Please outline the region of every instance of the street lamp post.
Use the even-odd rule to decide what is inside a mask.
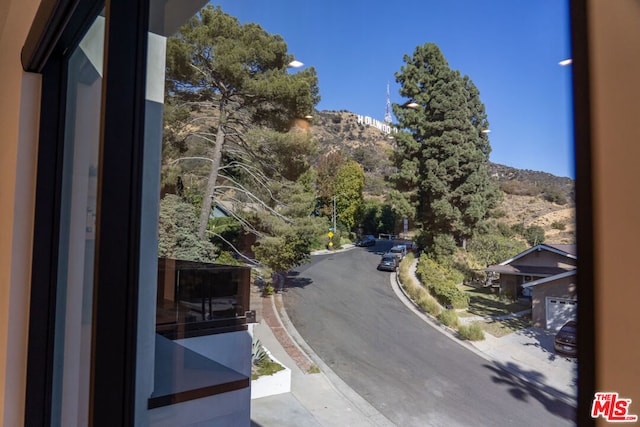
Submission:
[[[333,231],[335,232],[337,231],[336,226],[337,228],[336,220],[337,214],[336,201],[337,197],[345,195],[347,193],[341,193],[333,196]]]

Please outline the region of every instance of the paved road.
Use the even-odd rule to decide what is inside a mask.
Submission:
[[[389,273],[376,271],[376,266],[385,242],[371,248],[358,248],[344,252],[316,257],[291,275],[284,296],[286,310],[298,332],[326,364],[357,392],[398,426],[573,426],[574,409],[541,392],[466,349],[423,322],[401,303],[390,288]]]

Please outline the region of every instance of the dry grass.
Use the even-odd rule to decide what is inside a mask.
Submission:
[[[575,207],[568,205],[559,205],[545,200],[539,196],[532,196],[505,194],[502,204],[498,209],[507,214],[499,220],[511,225],[516,224],[522,224],[526,227],[534,225],[541,226],[545,232],[545,241],[550,243],[561,244],[571,244],[575,243]],[[561,223],[565,224],[565,230],[558,230],[551,225],[555,223]]]
[[[400,265],[399,272],[399,276],[402,287],[409,297],[425,312],[437,317],[441,313],[442,309],[435,299],[430,295],[426,288],[419,283],[409,272],[409,268],[415,258],[413,254],[409,253],[403,260]]]

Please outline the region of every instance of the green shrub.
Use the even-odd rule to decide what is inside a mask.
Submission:
[[[525,229],[524,224],[520,223],[516,223],[511,226],[511,230],[512,229],[514,233],[521,235],[523,234]]]
[[[262,295],[265,296],[269,296],[273,295],[275,291],[274,287],[270,284],[268,284],[263,288]]]
[[[252,381],[262,376],[269,376],[274,374],[280,371],[285,369],[283,366],[267,357],[262,360],[262,361],[255,365],[256,369],[252,373]]]
[[[505,210],[503,209],[495,209],[490,212],[489,216],[496,219],[506,217],[507,214]]]
[[[257,365],[264,360],[268,356],[260,340],[255,338],[252,342],[252,365]]]
[[[469,304],[469,295],[459,289],[454,285],[448,284],[450,285],[429,285],[428,290],[440,304],[444,306],[458,309],[467,308]]]
[[[499,222],[498,224],[497,222],[497,229],[500,234],[504,237],[510,238],[514,236],[514,230],[507,224],[503,222]]]
[[[477,323],[471,323],[473,324],[460,326],[458,330],[459,335],[462,339],[466,340],[475,341],[480,341],[485,339],[484,332],[481,326]]]
[[[424,311],[429,314],[435,317],[439,316],[441,312],[441,306],[437,302],[437,301],[427,294],[423,295],[417,302],[418,306]]]
[[[520,195],[535,196],[540,194],[541,190],[534,184],[527,182],[520,181],[514,180],[509,181],[504,181],[499,184],[500,188],[507,194]]]
[[[443,306],[451,306],[454,308],[467,308],[469,303],[469,298],[468,294],[458,289],[457,284],[462,282],[464,278],[463,274],[450,267],[445,267],[423,254],[420,258],[417,266],[416,273],[421,283],[425,285],[432,296]]]
[[[545,239],[545,233],[542,227],[535,225],[533,225],[526,228],[524,232],[524,236],[528,243],[533,246],[543,243]]]
[[[564,230],[566,229],[566,225],[564,222],[558,221],[556,221],[551,224],[551,228],[559,230]]]
[[[543,194],[544,199],[550,202],[555,203],[559,205],[565,205],[568,201],[566,195],[559,189],[555,187],[549,187],[544,190],[544,196]]]
[[[459,323],[457,312],[454,310],[446,310],[442,312],[437,317],[440,322],[446,326],[454,328],[458,327]]]

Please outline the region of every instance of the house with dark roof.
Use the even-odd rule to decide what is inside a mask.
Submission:
[[[569,245],[539,244],[497,265],[489,266],[485,271],[499,275],[499,282],[500,294],[508,296],[516,300],[527,300],[531,302],[533,326],[556,330],[569,320],[575,319],[577,311],[577,291],[576,286],[577,254],[575,245]]]

